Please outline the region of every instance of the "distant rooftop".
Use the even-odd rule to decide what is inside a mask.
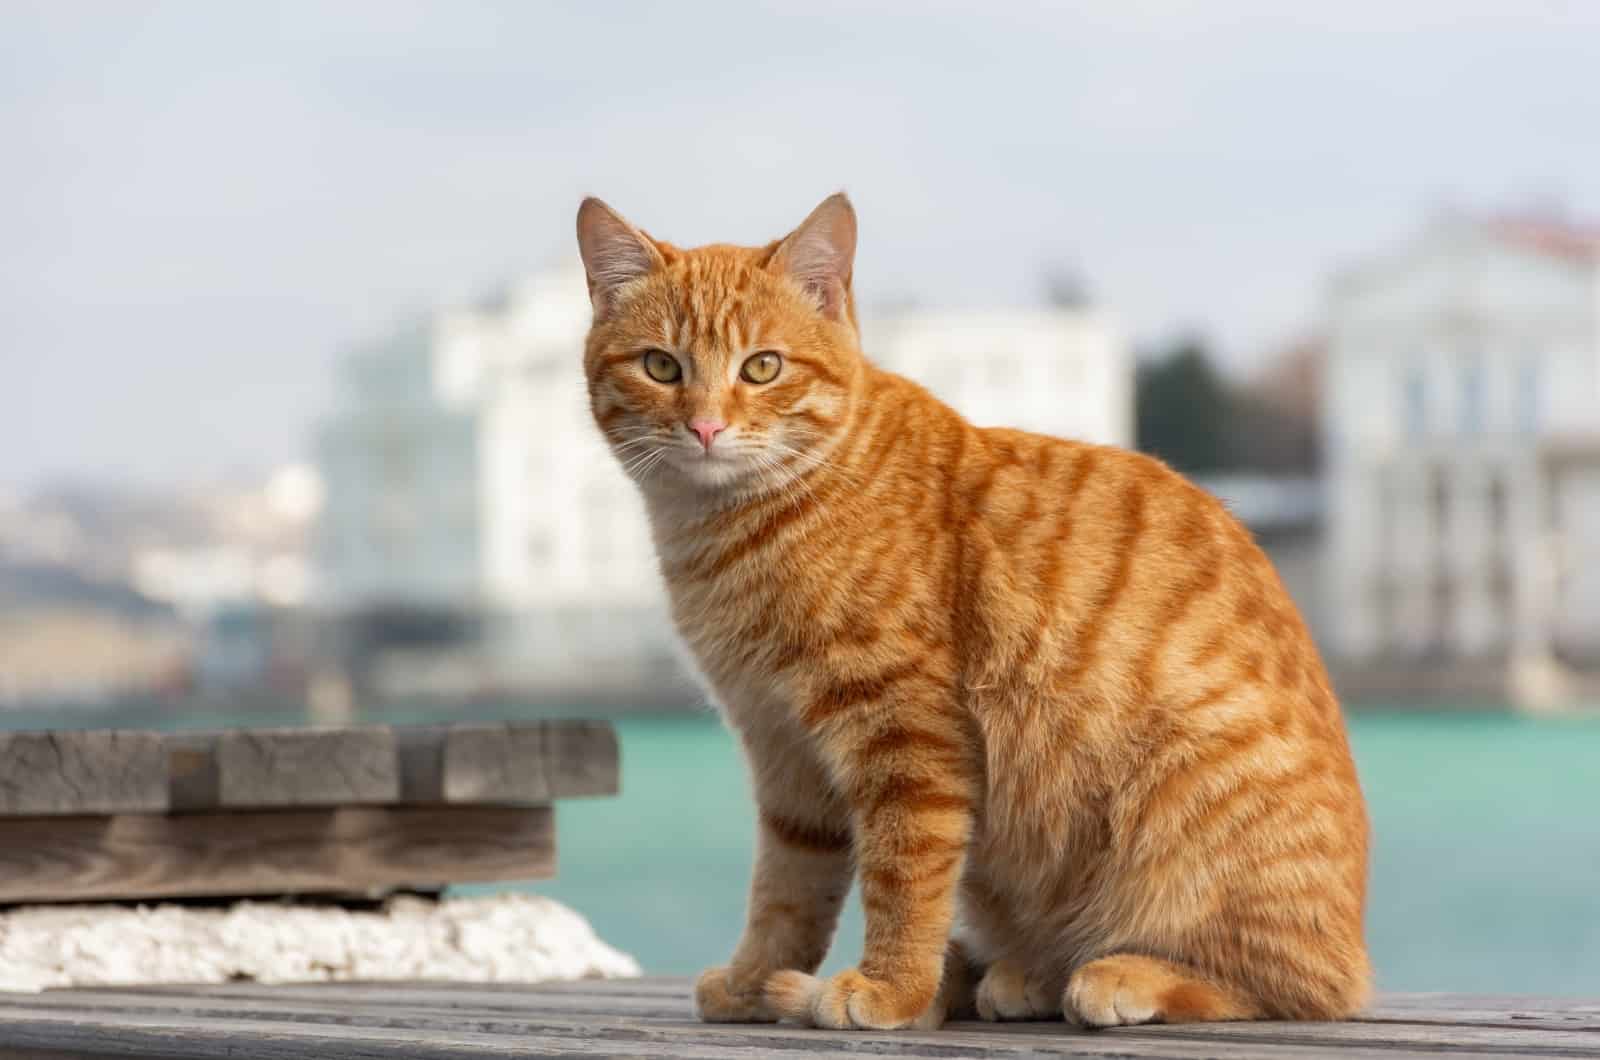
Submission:
[[[1484,226],[1495,235],[1509,242],[1551,255],[1588,261],[1600,260],[1600,225],[1578,222],[1563,217],[1522,214],[1490,216]]]

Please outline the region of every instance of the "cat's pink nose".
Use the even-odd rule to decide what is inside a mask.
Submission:
[[[700,439],[705,450],[709,452],[715,437],[726,428],[726,424],[713,420],[697,419],[689,421],[689,427]]]

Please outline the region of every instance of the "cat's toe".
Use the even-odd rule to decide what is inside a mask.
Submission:
[[[919,1021],[935,1003],[934,997],[912,997],[883,981],[870,978],[852,968],[823,981],[794,971],[776,973],[767,981],[766,996],[770,1005],[784,1017],[830,1029],[861,1029],[884,1030],[902,1028]]]
[[[1115,957],[1091,962],[1076,970],[1070,977],[1062,999],[1064,1016],[1069,1020],[1089,1028],[1134,1025],[1159,1021],[1159,1012],[1156,999],[1148,986],[1121,966]]]
[[[695,1005],[697,1014],[702,1021],[748,1023],[777,1022],[778,1016],[767,1004],[760,981],[750,984],[735,981],[730,968],[720,967],[707,970],[698,979],[695,986]]]
[[[814,1011],[817,999],[823,987],[823,981],[812,975],[796,970],[786,970],[773,973],[766,981],[763,992],[768,1008],[780,1018],[809,1025],[815,1024]]]
[[[1028,976],[1020,966],[1012,962],[1001,960],[991,965],[978,985],[976,996],[976,1006],[979,1017],[986,1021],[1031,1020],[1052,1018],[1059,1012],[1054,993],[1041,981]]]

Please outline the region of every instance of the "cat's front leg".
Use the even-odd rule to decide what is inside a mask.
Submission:
[[[822,981],[801,972],[778,972],[768,982],[767,999],[781,1016],[832,1028],[891,1029],[910,1025],[930,1009],[937,997],[954,911],[956,889],[963,869],[979,787],[971,744],[939,702],[881,703],[819,726],[823,745],[836,755],[854,807],[857,864],[867,928],[864,954],[859,966]]]
[[[751,760],[760,807],[756,859],[750,890],[745,930],[729,964],[703,972],[695,985],[697,1014],[708,1022],[772,1022],[780,1018],[765,999],[764,988],[771,974],[784,969],[813,972],[825,958],[851,878],[851,840],[846,813],[832,798],[820,768],[791,756],[787,761],[764,764],[752,748]]]

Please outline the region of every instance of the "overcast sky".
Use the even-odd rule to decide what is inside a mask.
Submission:
[[[654,233],[680,243],[765,240],[789,228],[829,191],[848,189],[862,218],[857,287],[866,304],[911,296],[926,304],[1031,304],[1039,299],[1043,266],[1073,262],[1137,340],[1203,330],[1232,367],[1244,368],[1316,325],[1329,269],[1403,238],[1440,204],[1485,208],[1561,201],[1576,215],[1600,215],[1600,4],[1592,2],[1164,3],[1121,0],[1085,4],[777,3],[163,3],[0,0],[0,486],[25,487],[55,478],[176,483],[253,470],[307,453],[310,425],[328,405],[333,360],[352,342],[568,253],[577,199],[593,191]]]

